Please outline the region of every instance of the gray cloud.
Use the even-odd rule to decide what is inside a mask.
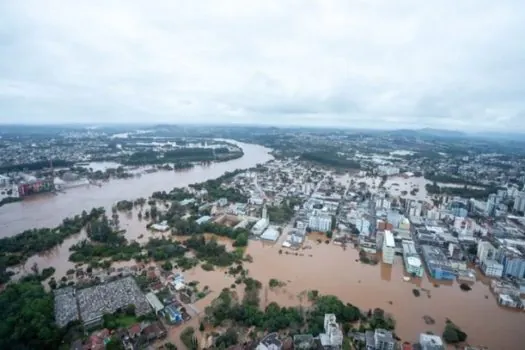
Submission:
[[[227,0],[189,1],[159,0],[153,5],[137,0],[51,1],[26,0],[0,2],[0,122],[171,122],[218,123],[222,122],[370,127],[432,127],[477,130],[525,130],[525,40],[525,2],[519,0],[407,1],[322,0],[258,1]]]

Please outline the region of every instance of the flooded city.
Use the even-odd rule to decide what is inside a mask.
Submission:
[[[404,341],[416,341],[419,333],[424,332],[442,333],[446,320],[450,319],[468,333],[470,344],[480,344],[495,349],[512,350],[521,348],[521,330],[525,317],[524,313],[502,308],[496,302],[487,284],[481,276],[468,292],[462,291],[457,282],[432,281],[425,273],[424,278],[406,278],[402,258],[397,256],[393,265],[383,264],[371,265],[360,263],[358,250],[325,243],[325,235],[311,233],[301,250],[281,250],[282,238],[274,244],[251,240],[245,252],[253,258],[253,263],[244,263],[250,276],[262,282],[261,303],[263,307],[272,301],[284,306],[309,305],[304,293],[309,290],[317,290],[322,294],[333,295],[364,310],[380,308],[393,315],[396,321],[396,334]],[[164,190],[187,185],[220,176],[225,172],[241,168],[248,168],[269,160],[268,149],[259,146],[242,144],[245,154],[241,159],[204,166],[198,166],[185,172],[159,172],[128,180],[113,180],[101,187],[76,188],[54,196],[41,197],[3,207],[0,211],[3,236],[9,236],[28,228],[55,225],[64,217],[95,206],[111,207],[118,200],[149,196],[153,191]],[[193,304],[199,315],[188,323],[196,328],[203,311],[222,289],[234,285],[235,278],[225,273],[225,268],[207,272],[198,266],[183,273],[188,281],[198,281],[201,286],[208,286],[212,293]],[[19,272],[29,271],[35,263],[40,267],[52,266],[56,267],[55,278],[65,276],[68,270],[75,268],[75,264],[68,260],[71,246],[87,236],[84,231],[65,240],[63,244],[45,253],[30,257]],[[130,241],[146,242],[151,237],[170,237],[169,233],[154,232],[146,229],[146,221],[138,219],[136,210],[120,215],[120,227],[125,230],[125,237]],[[181,347],[179,336],[183,326],[170,328],[169,339]],[[285,286],[277,288],[267,288],[268,281],[273,278],[283,281]],[[132,266],[134,261],[114,263],[113,267]],[[401,184],[409,190],[413,185],[424,188],[426,181],[414,184]],[[230,239],[216,237],[220,242],[232,249]],[[385,185],[392,188],[392,183],[400,182],[405,180],[393,178]],[[424,292],[417,298],[412,291],[415,287]],[[426,324],[424,318],[429,316],[435,320],[434,324]],[[242,296],[243,288],[237,285],[236,292]],[[177,240],[185,239],[177,236]]]

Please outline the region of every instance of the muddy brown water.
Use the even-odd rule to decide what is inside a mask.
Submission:
[[[2,206],[0,210],[0,238],[15,235],[27,229],[42,227],[52,227],[57,225],[66,217],[73,216],[94,207],[104,207],[108,209],[116,202],[123,199],[132,200],[141,197],[147,198],[155,191],[168,191],[175,187],[181,187],[219,177],[225,173],[240,169],[245,169],[253,167],[260,163],[264,163],[274,158],[268,153],[270,149],[257,145],[243,143],[227,140],[242,147],[244,154],[241,158],[225,162],[215,163],[206,166],[202,165],[182,171],[162,171],[144,175],[138,178],[115,180],[105,183],[101,187],[95,186],[72,188],[63,193],[34,196],[23,201]]]
[[[436,334],[442,334],[446,318],[451,319],[467,333],[470,344],[487,346],[491,349],[504,350],[514,350],[523,349],[521,331],[525,322],[525,313],[499,307],[489,289],[487,279],[481,277],[469,292],[461,291],[457,282],[442,283],[430,280],[427,276],[407,282],[403,281],[404,272],[402,258],[397,256],[393,266],[382,264],[374,266],[358,263],[358,250],[317,242],[317,236],[312,235],[309,242],[311,249],[294,252],[279,254],[280,246],[251,241],[246,251],[254,258],[254,263],[244,263],[250,275],[267,286],[269,279],[276,278],[286,283],[284,287],[275,289],[263,288],[260,301],[263,306],[274,301],[284,306],[307,305],[303,291],[315,289],[321,293],[334,295],[365,310],[380,307],[396,318],[396,333],[405,341],[416,341],[420,332],[430,331]],[[55,225],[64,218],[95,206],[109,207],[118,200],[146,197],[156,190],[167,190],[177,186],[182,186],[220,176],[226,171],[250,167],[270,159],[264,147],[242,144],[245,154],[243,158],[225,163],[214,164],[208,167],[197,167],[185,173],[161,172],[147,175],[137,179],[112,181],[100,188],[96,187],[73,189],[64,194],[7,205],[0,209],[0,231],[3,236],[9,236],[28,228]],[[202,312],[221,291],[234,283],[234,278],[224,274],[224,270],[204,271],[200,266],[184,273],[187,281],[198,280],[202,289],[206,284],[213,291],[207,297],[195,303],[195,307]],[[75,265],[68,261],[69,247],[86,236],[83,232],[66,240],[61,246],[29,259],[25,266],[28,271],[35,261],[40,268],[54,266],[57,270],[55,276],[59,278]],[[131,240],[145,241],[152,236],[159,237],[168,233],[151,233],[145,229],[146,222],[137,220],[135,212],[130,218],[124,214],[120,215],[121,226],[127,230],[126,237]],[[170,329],[169,339],[179,346],[179,333],[188,325],[194,326],[200,340],[202,336],[198,330],[201,315],[194,317],[188,324]],[[430,299],[424,291],[419,298],[412,294],[413,287],[430,291]],[[436,320],[435,325],[427,325],[422,318],[427,314]],[[235,288],[242,297],[242,285]],[[124,266],[134,262],[124,262],[117,265]],[[222,243],[229,244],[228,240],[220,239]]]

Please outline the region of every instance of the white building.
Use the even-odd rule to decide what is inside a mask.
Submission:
[[[402,244],[403,248],[403,258],[405,266],[407,273],[412,274],[419,277],[422,277],[424,272],[424,268],[420,258],[416,250],[414,242],[407,240],[403,240]]]
[[[252,228],[251,230],[254,235],[259,236],[264,232],[269,225],[269,223],[268,219],[264,218],[263,218],[256,222],[256,223]]]
[[[363,217],[356,219],[355,225],[356,225],[357,230],[359,230],[360,234],[360,236],[366,236],[366,237],[370,236],[370,229],[371,225],[370,221]]]
[[[471,236],[473,235],[474,225],[473,221],[471,219],[462,217],[455,217],[454,220],[454,228],[458,233],[461,236]]]
[[[343,334],[339,326],[336,321],[336,317],[335,314],[325,314],[324,321],[324,327],[325,333],[319,334],[319,338],[323,347],[328,348],[333,348],[340,349],[342,346],[343,338]]]
[[[478,243],[477,253],[477,257],[479,260],[480,264],[486,261],[486,260],[490,260],[495,259],[497,251],[497,250],[490,242],[486,241],[482,241]]]
[[[515,198],[513,210],[518,211],[525,212],[525,192],[517,192]]]
[[[400,173],[400,169],[396,167],[390,166],[380,165],[377,169],[379,175],[385,175],[389,176],[396,175]]]
[[[393,264],[394,262],[395,248],[395,244],[394,237],[391,231],[387,230],[385,230],[383,240],[382,250],[383,262],[389,264]]]
[[[504,266],[495,260],[489,259],[485,259],[480,265],[481,270],[486,276],[491,277],[501,278],[503,274],[504,268]]]
[[[315,213],[309,217],[309,223],[308,225],[311,230],[316,231],[322,232],[326,232],[331,230],[332,221],[331,217],[327,215],[323,215],[316,213]]]
[[[422,333],[421,332],[419,339],[419,343],[422,350],[444,350],[445,348],[443,341],[440,336],[430,334]]]

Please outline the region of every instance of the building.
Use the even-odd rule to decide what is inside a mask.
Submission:
[[[486,241],[482,241],[478,243],[477,252],[477,257],[480,263],[480,264],[487,260],[495,259],[497,250],[490,242]]]
[[[488,198],[486,203],[485,214],[488,216],[494,217],[495,215],[497,203],[497,199],[498,199],[497,195],[494,193],[492,194],[490,194]]]
[[[255,224],[252,228],[251,230],[254,235],[256,236],[260,236],[266,229],[269,225],[269,222],[267,218],[263,218],[258,221]]]
[[[387,230],[384,233],[384,235],[382,249],[383,262],[389,264],[393,264],[394,262],[395,250],[395,244],[394,237],[391,231]]]
[[[424,272],[424,268],[418,253],[417,253],[414,242],[407,240],[402,241],[403,251],[403,258],[406,272],[410,274],[418,277],[422,277]]]
[[[521,301],[519,297],[514,295],[503,294],[499,294],[498,297],[498,303],[503,306],[511,308],[522,308],[523,306]]]
[[[421,333],[419,339],[419,343],[421,350],[445,350],[445,348],[443,340],[439,336],[431,334]]]
[[[371,226],[370,221],[366,218],[363,216],[364,217],[357,218],[356,221],[355,226],[356,224],[356,228],[359,232],[361,236],[370,236],[371,230],[370,231]]]
[[[519,249],[515,247],[510,246],[506,246],[498,251],[498,262],[503,265],[503,275],[510,277],[520,278],[520,279],[525,277],[525,259],[523,255]]]
[[[164,309],[164,305],[162,303],[154,293],[150,292],[146,294],[146,299],[152,308],[157,314]]]
[[[325,333],[319,334],[319,338],[323,347],[326,349],[340,349],[342,346],[343,338],[343,334],[339,326],[336,321],[336,317],[335,314],[325,314],[324,321],[324,327]]]
[[[498,278],[502,277],[504,270],[504,266],[496,261],[497,260],[490,259],[486,259],[480,264],[480,268],[484,275],[488,276],[489,277],[494,277]]]
[[[440,248],[433,246],[425,245],[421,246],[422,255],[428,270],[429,275],[433,278],[439,280],[452,280],[456,278],[455,273],[448,259]]]
[[[374,331],[367,331],[365,334],[366,350],[394,350],[396,346],[396,342],[391,332],[383,329],[377,329]]]
[[[328,215],[323,214],[319,214],[319,212],[315,211],[314,212],[309,218],[309,223],[308,225],[311,230],[316,231],[322,232],[326,232],[331,230],[332,222],[332,218]]]
[[[514,206],[514,208],[513,206],[514,211],[523,212],[525,212],[525,192],[520,192],[522,191],[518,192],[517,193],[515,197]]]
[[[278,350],[282,349],[282,342],[279,340],[278,333],[270,333],[263,338],[258,345],[257,344],[256,350]]]
[[[271,226],[270,226],[261,234],[260,238],[264,240],[271,241],[275,242],[278,238],[280,234],[278,228]]]
[[[210,216],[203,216],[201,217],[195,221],[198,225],[203,224],[208,222],[212,219],[211,218]]]

